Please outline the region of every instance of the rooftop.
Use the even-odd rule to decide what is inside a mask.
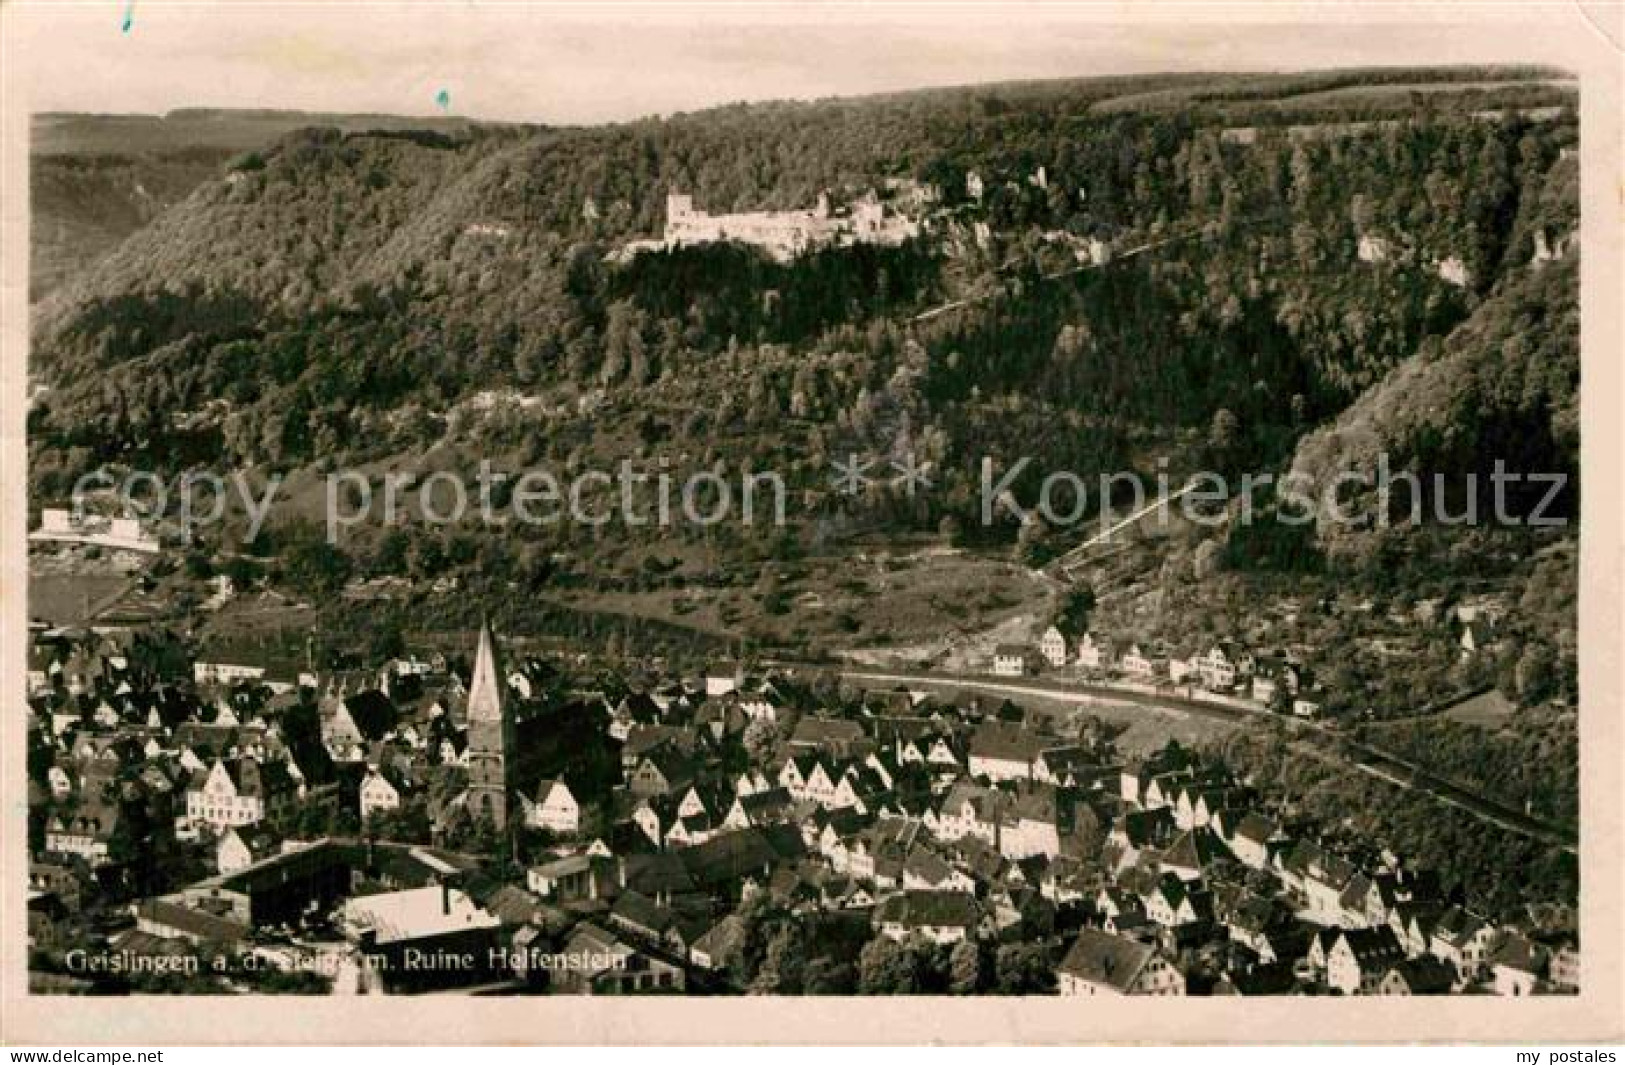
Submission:
[[[370,930],[376,933],[376,942],[382,944],[425,938],[462,930],[499,927],[499,919],[477,905],[462,890],[438,885],[356,898],[344,904],[341,920],[357,932]]]

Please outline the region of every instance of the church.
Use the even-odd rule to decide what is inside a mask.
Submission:
[[[513,788],[514,719],[510,710],[505,675],[500,664],[496,643],[488,622],[482,622],[467,704],[468,738],[467,762],[469,779],[465,806],[472,817],[502,827],[508,823],[509,804]]]
[[[608,716],[599,703],[525,695],[525,689],[511,687],[513,673],[488,623],[482,623],[468,688],[465,713],[467,733],[466,761],[467,783],[451,804],[473,823],[484,823],[504,833],[517,825],[565,836],[577,834],[589,812],[596,809],[620,780],[620,747],[608,737]],[[516,673],[538,670],[534,662]]]

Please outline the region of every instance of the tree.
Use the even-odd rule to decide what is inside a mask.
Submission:
[[[878,936],[864,946],[859,957],[858,992],[864,995],[910,994],[916,991],[918,982],[916,959],[909,949],[884,936]]]
[[[1090,617],[1097,604],[1097,598],[1093,586],[1085,584],[1074,587],[1065,592],[1055,623],[1068,633],[1078,634],[1087,630]]]
[[[974,995],[980,988],[982,977],[982,953],[975,940],[967,939],[955,944],[949,956],[949,970],[950,992],[956,995]]]
[[[1215,413],[1211,422],[1208,437],[1208,446],[1215,464],[1225,466],[1232,460],[1239,445],[1240,429],[1240,422],[1237,416],[1227,408],[1220,408]]]
[[[1045,559],[1049,540],[1049,530],[1047,524],[1036,514],[1030,514],[1019,529],[1014,554],[1017,561],[1029,566],[1040,564]]]
[[[1556,658],[1549,645],[1542,642],[1534,642],[1525,647],[1518,659],[1512,673],[1517,699],[1525,705],[1535,705],[1546,700],[1555,690],[1557,677]]]
[[[329,543],[314,526],[301,525],[290,544],[284,548],[281,558],[282,575],[291,586],[308,595],[319,596],[334,592],[344,584],[351,572],[350,560],[345,553]]]
[[[740,978],[748,984],[753,981],[765,961],[769,943],[773,935],[776,913],[771,897],[765,892],[755,892],[742,900],[735,912],[740,924]]]
[[[802,990],[806,995],[848,995],[854,993],[854,973],[851,965],[826,956],[810,959],[805,965]]]
[[[1021,995],[1047,993],[1054,989],[1054,973],[1043,944],[1023,942],[1000,945],[995,958],[996,987],[1000,994]]]
[[[743,733],[742,742],[753,765],[765,765],[771,760],[779,739],[775,724],[764,716],[752,720]]]
[[[403,656],[405,652],[405,640],[399,620],[393,617],[385,617],[379,619],[369,631],[368,638],[369,663],[381,663]]]
[[[801,925],[792,919],[779,924],[772,937],[768,942],[762,964],[750,986],[752,994],[799,994],[804,987],[805,958],[808,945]]]

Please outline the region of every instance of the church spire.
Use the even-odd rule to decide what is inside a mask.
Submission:
[[[507,825],[512,778],[510,757],[514,743],[514,724],[506,709],[505,678],[500,665],[498,651],[488,620],[482,622],[467,704],[468,743],[467,752],[469,783],[467,802],[470,813],[500,828]]]
[[[482,621],[467,705],[467,716],[469,721],[503,721],[505,714],[504,699],[505,681],[498,662],[495,641],[487,619]]]

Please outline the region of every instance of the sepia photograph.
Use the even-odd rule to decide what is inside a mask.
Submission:
[[[255,1042],[414,1037],[441,1010],[596,1010],[580,1029],[521,1038],[845,1041],[810,1021],[850,1013],[875,1040],[940,1038],[905,1003],[923,995],[962,1041],[1075,1042],[1124,1034],[1099,996],[1157,999],[1127,1018],[1225,1018],[1284,1017],[1283,1038],[1408,1038],[1621,1037],[1617,626],[1621,529],[1602,493],[1619,485],[1619,7],[1254,9],[1070,6],[187,4],[129,1],[5,10],[5,554],[6,1038],[99,1039],[86,1008],[156,1042],[231,1039],[184,997],[311,1023]]]

